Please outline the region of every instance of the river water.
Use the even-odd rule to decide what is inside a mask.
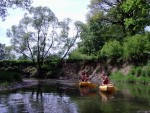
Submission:
[[[26,88],[22,88],[17,90],[10,91],[0,93],[0,113],[150,113],[150,86],[144,85],[135,84],[119,83],[115,83],[117,90],[114,94],[106,94],[99,92],[98,87],[94,88],[80,88],[76,85],[72,86],[59,84],[53,84],[53,85],[43,82],[36,86]]]

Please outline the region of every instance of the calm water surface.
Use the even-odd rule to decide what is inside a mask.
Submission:
[[[65,86],[58,84],[53,85],[41,83],[40,85],[32,87],[19,89],[19,90],[7,92],[1,92],[0,95],[0,113],[150,113],[150,86],[140,85],[130,84],[120,83],[116,83],[117,91],[113,94],[106,94],[99,92],[98,87],[96,88],[80,88],[77,86]]]

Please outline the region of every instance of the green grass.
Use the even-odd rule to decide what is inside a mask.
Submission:
[[[122,75],[124,74],[118,71],[114,73],[111,74],[110,77],[111,80],[123,82],[134,83],[146,84],[150,84],[149,69],[148,67],[146,70],[146,68],[143,70],[140,69],[140,72],[138,67],[138,69],[136,68],[137,69],[132,69],[130,73],[129,71],[129,74],[125,76],[126,75]]]
[[[115,72],[110,75],[110,79],[117,81],[124,81],[125,76],[124,78],[124,76],[121,72],[117,71]]]

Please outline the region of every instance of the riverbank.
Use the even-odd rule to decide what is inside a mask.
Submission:
[[[70,86],[75,86],[77,85],[82,72],[84,71],[84,72],[88,73],[90,80],[90,82],[100,85],[101,84],[101,80],[100,77],[103,71],[105,71],[111,80],[114,79],[114,81],[116,80],[128,82],[135,83],[136,81],[142,84],[146,84],[149,83],[150,77],[149,78],[150,72],[150,66],[135,66],[130,64],[126,64],[126,63],[120,65],[110,64],[105,62],[92,60],[93,61],[82,61],[78,62],[72,61],[64,61],[60,67],[59,71],[58,71],[56,79],[52,79],[54,75],[50,76],[52,75],[46,76],[44,80],[34,79],[32,78],[32,74],[27,71],[29,76],[23,76],[25,74],[21,74],[21,78],[23,78],[23,80],[23,82],[14,82],[7,85],[0,84],[0,91],[14,90],[19,88],[35,86],[39,84],[39,82],[47,83],[48,84],[61,85],[65,87]],[[29,69],[33,69],[29,66],[28,67]],[[17,69],[13,71],[15,72]],[[24,79],[25,77],[27,78],[25,79]],[[24,69],[23,67],[22,70]]]
[[[19,89],[29,87],[36,86],[40,84],[44,84],[42,83],[49,85],[56,85],[64,87],[74,87],[78,86],[78,81],[76,80],[68,80],[54,79],[37,79],[32,78],[28,79],[23,79],[22,82],[14,82],[7,85],[0,85],[0,92],[10,91]]]
[[[34,79],[23,79],[23,81],[21,82],[14,82],[4,85],[6,84],[1,84],[0,87],[0,92],[7,91],[9,91],[19,89],[21,88],[34,86],[38,84],[38,80]]]

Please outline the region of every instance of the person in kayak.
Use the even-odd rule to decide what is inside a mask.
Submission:
[[[87,73],[86,72],[82,72],[81,78],[81,82],[82,81],[86,82],[89,81],[89,77]]]
[[[109,79],[105,72],[103,70],[102,74],[102,78],[101,76],[102,80],[102,85],[106,85],[110,83]]]

